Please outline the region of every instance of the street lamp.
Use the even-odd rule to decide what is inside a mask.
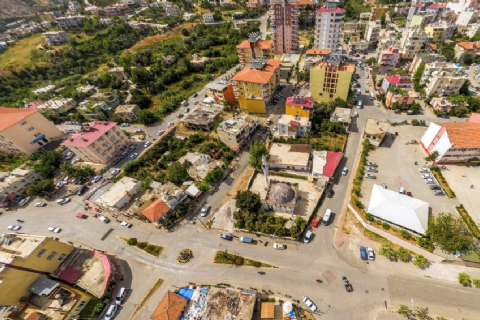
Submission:
[[[412,308],[412,314],[413,312],[414,308],[413,310],[414,306],[414,300],[415,299],[411,298]]]

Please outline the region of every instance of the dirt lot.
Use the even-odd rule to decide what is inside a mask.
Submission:
[[[459,204],[458,199],[450,199],[445,196],[435,196],[424,181],[418,169],[426,164],[424,158],[426,155],[419,144],[405,144],[413,140],[419,141],[426,129],[425,127],[403,126],[399,126],[390,128],[389,143],[390,147],[381,147],[369,153],[368,160],[378,164],[378,172],[372,172],[376,177],[376,179],[364,179],[362,186],[362,196],[361,200],[367,208],[369,201],[371,195],[373,184],[379,184],[386,183],[388,189],[393,190],[397,190],[401,187],[412,193],[413,197],[428,202],[430,206],[432,215],[442,212],[449,212],[454,213],[454,207]],[[398,136],[394,136],[394,132],[398,132]],[[418,161],[418,165],[413,164]]]

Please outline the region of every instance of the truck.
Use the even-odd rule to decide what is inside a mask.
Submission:
[[[240,237],[240,242],[248,243],[252,243],[253,239],[250,237]]]

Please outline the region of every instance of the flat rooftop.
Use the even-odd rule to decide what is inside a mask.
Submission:
[[[309,126],[310,128],[311,124],[310,119],[307,117],[295,117],[297,116],[282,114],[278,120],[278,124],[281,124],[290,125],[292,121],[297,122],[304,126]]]
[[[391,125],[389,123],[380,121],[375,119],[367,119],[367,122],[365,126],[365,134],[375,135],[379,135],[384,134],[387,132]]]
[[[351,122],[352,110],[353,109],[347,108],[336,107],[332,115],[330,120],[333,122],[349,123]]]
[[[126,195],[130,195],[130,199],[134,195],[139,187],[140,181],[129,177],[124,177],[116,183],[106,192],[98,199],[98,202],[104,203],[110,206],[114,206]]]
[[[254,117],[246,115],[247,114],[241,114],[239,115],[238,115],[234,118],[228,118],[219,124],[217,131],[223,131],[228,133],[235,134],[235,135],[242,131],[247,125],[251,124],[256,120]]]
[[[312,146],[304,144],[291,144],[293,145],[285,144],[273,143],[270,148],[270,157],[267,162],[271,165],[278,165],[299,166],[303,166],[307,167],[309,164],[310,155],[312,150]]]
[[[16,257],[23,258],[28,257],[47,237],[41,236],[20,235],[9,233],[11,234],[7,233],[0,237],[0,263],[11,263]],[[0,271],[2,271],[5,265],[1,264],[0,267]]]

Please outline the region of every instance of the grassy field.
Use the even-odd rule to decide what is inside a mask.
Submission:
[[[43,39],[41,34],[38,34],[18,41],[14,43],[8,48],[4,52],[0,53],[0,70],[6,68],[18,69],[32,65],[37,62],[32,53],[32,51],[36,50],[41,43],[42,43]]]

